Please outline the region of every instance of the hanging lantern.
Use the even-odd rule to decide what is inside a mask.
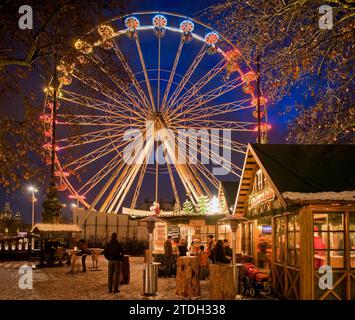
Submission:
[[[88,62],[86,58],[84,56],[80,55],[81,56],[77,56],[77,59],[80,64],[87,64]]]
[[[247,84],[243,86],[242,89],[245,94],[252,94],[250,93],[254,92],[254,87],[248,84]]]
[[[92,53],[93,49],[93,46],[88,43],[84,41],[79,39],[74,45],[77,50],[82,53],[87,54],[88,54]]]
[[[194,29],[194,25],[192,21],[188,20],[185,20],[181,22],[179,27],[180,29],[183,33],[183,40],[188,43],[189,42],[193,39],[192,33]]]
[[[258,117],[258,111],[256,110],[254,111],[253,112],[253,117],[257,119]],[[263,118],[265,113],[263,112],[265,111],[260,111],[260,118]]]
[[[237,60],[241,55],[240,51],[236,49],[232,49],[234,50],[231,50],[225,53],[224,55],[227,61],[233,61],[233,62],[237,61]]]
[[[161,15],[156,15],[155,17],[154,15],[152,22],[153,22],[153,26],[156,28],[162,28],[162,29],[166,28],[167,24],[167,20],[165,16]]]
[[[206,33],[205,39],[205,43],[208,45],[215,45],[219,40],[219,35],[215,32],[211,32],[207,34]]]
[[[273,127],[270,124],[266,123],[261,123],[260,128],[262,132],[266,132],[270,130]],[[258,127],[257,125],[254,129],[254,131],[258,131]]]
[[[241,76],[243,81],[244,82],[248,83],[257,79],[257,76],[255,72],[254,71],[250,71]]]
[[[104,49],[108,50],[113,48],[114,46],[114,44],[113,40],[109,39],[107,40],[102,42],[101,45]]]
[[[64,85],[70,85],[72,81],[72,78],[68,75],[65,74],[63,75],[58,78],[61,84]]]
[[[133,30],[137,30],[135,29],[139,28],[140,24],[139,20],[136,17],[132,16],[125,19],[125,25],[128,29]]]
[[[261,96],[260,99],[260,105],[265,105],[267,101],[267,99],[265,97]],[[257,106],[258,104],[258,98],[254,98],[252,101],[252,105]]]
[[[45,144],[42,146],[45,150],[52,150],[52,143],[49,142]],[[55,146],[55,151],[59,151],[60,149],[60,147],[56,145]]]
[[[55,171],[54,174],[55,176],[60,177],[67,177],[71,175],[67,172],[63,171]]]
[[[102,39],[105,40],[112,38],[114,34],[114,31],[112,27],[107,25],[100,25],[98,28],[98,32]]]

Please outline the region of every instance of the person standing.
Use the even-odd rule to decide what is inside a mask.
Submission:
[[[165,275],[166,277],[170,277],[171,275],[172,264],[173,254],[173,250],[171,240],[172,240],[172,236],[168,236],[168,237],[164,244],[164,257]]]
[[[106,246],[104,250],[104,255],[108,262],[108,289],[111,294],[112,291],[115,293],[120,292],[119,287],[121,268],[121,264],[124,256],[122,248],[120,244],[117,240],[117,233],[112,233],[111,240]]]
[[[201,280],[205,280],[207,277],[207,269],[208,265],[207,254],[204,250],[204,246],[202,244],[200,247],[200,251],[198,255],[199,259],[199,279]]]
[[[207,256],[210,261],[211,264],[213,261],[213,256],[212,258],[211,253],[215,247],[216,244],[215,243],[214,236],[210,234],[208,237],[207,250]]]
[[[181,239],[179,242],[178,246],[179,256],[186,256],[188,251],[188,249],[187,244],[185,239]]]
[[[88,249],[88,245],[86,241],[87,240],[82,239],[79,243],[80,247],[80,251],[78,255],[82,257],[82,266],[83,272],[86,272],[86,259],[87,255],[90,255],[91,253]]]

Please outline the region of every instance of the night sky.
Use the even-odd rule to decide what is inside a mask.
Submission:
[[[202,10],[209,6],[219,1],[208,1],[200,0],[198,1],[184,0],[177,1],[151,0],[149,1],[137,1],[129,11],[143,11],[148,10],[174,12],[184,14],[193,18]],[[301,97],[297,96],[297,92],[295,88],[293,96],[286,98],[276,105],[268,105],[268,113],[269,121],[272,125],[272,129],[269,135],[270,139],[270,143],[285,143],[287,121],[290,119],[282,114],[286,105],[290,105],[295,103],[295,101],[300,102]],[[13,211],[20,211],[23,215],[25,221],[29,223],[31,218],[31,208],[29,195],[26,191],[26,186],[23,186],[22,189],[14,193],[10,194],[10,200]],[[36,212],[37,220],[41,219],[41,214],[42,209],[41,204],[45,195],[44,190],[40,190],[36,207]],[[63,212],[64,216],[70,217],[70,205],[73,201],[68,198],[68,194],[62,197],[62,202],[67,204],[67,208]],[[6,194],[4,189],[0,189],[0,208],[3,209]],[[38,91],[43,89],[43,82],[39,79],[35,79],[31,86],[38,87]],[[168,49],[164,51],[167,56],[174,56],[176,49],[171,47],[171,53]],[[152,198],[154,193],[147,191],[143,198]],[[255,143],[255,137],[250,135],[247,142]],[[163,200],[171,201],[171,195]],[[242,157],[237,161],[241,162],[243,159]],[[143,185],[142,190],[145,190]],[[150,190],[154,189],[153,186]]]

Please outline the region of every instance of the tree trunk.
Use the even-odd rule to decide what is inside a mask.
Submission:
[[[201,295],[200,291],[199,272],[199,261],[198,257],[190,256],[186,256],[182,257],[178,257],[177,262],[176,288],[176,294],[183,297],[190,298],[197,297]]]

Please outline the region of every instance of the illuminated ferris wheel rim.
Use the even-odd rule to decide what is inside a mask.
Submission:
[[[215,34],[233,49],[238,49],[236,45],[220,33],[216,31],[213,27],[195,18],[192,18],[188,16],[173,12],[163,11],[141,11],[139,12],[135,12],[119,16],[105,21],[100,25],[110,24],[110,25],[118,21],[127,19],[128,18],[137,18],[134,16],[149,16],[153,15],[160,16],[169,16],[183,19],[182,23],[189,21],[210,30],[210,32]],[[139,22],[139,26],[135,29],[138,31],[154,30],[156,27],[151,24],[141,25]],[[181,34],[185,33],[180,28],[167,25],[163,29]],[[124,35],[128,33],[130,29],[126,28],[114,32],[113,37],[118,37]],[[205,38],[197,33],[192,31],[190,33],[193,38],[201,42],[205,42]],[[92,29],[83,37],[79,38],[79,40],[92,33],[97,32],[97,27]],[[217,46],[217,50],[220,54],[225,55],[225,51],[221,48]],[[241,54],[241,57],[247,66],[252,70],[253,70],[248,61],[247,62]],[[96,46],[100,45],[100,42],[93,45]]]
[[[153,24],[155,18],[161,19],[165,19],[165,25],[157,27],[165,31],[170,31],[184,35],[186,33],[181,28],[181,23],[192,23],[193,30],[187,33],[193,38],[211,47],[215,48],[215,51],[222,55],[225,60],[227,60],[227,55],[229,51],[227,53],[216,44],[222,40],[227,44],[232,47],[231,51],[235,50],[240,51],[231,42],[219,33],[218,33],[211,27],[204,23],[192,18],[179,14],[167,12],[147,11],[138,12],[117,17],[100,24],[99,27],[104,26],[114,29],[113,23],[118,21],[124,19],[126,25],[127,19],[135,19],[135,24],[138,20],[138,25],[134,28],[129,28],[113,31],[112,35],[108,38],[111,39],[124,35],[128,35],[132,31],[143,31],[156,30],[157,26],[151,24],[141,25],[140,22],[136,16],[149,15],[156,15],[153,19]],[[90,208],[91,206],[85,199],[85,197],[79,195],[76,188],[71,183],[67,177],[69,176],[63,174],[63,177],[69,190],[72,194],[72,197],[75,198],[82,203],[85,207]],[[171,16],[183,19],[178,28],[167,24],[167,20],[164,15]],[[194,31],[194,23],[202,26],[210,31],[203,37]],[[90,46],[93,48],[98,47],[106,40],[102,39],[95,42],[91,42]],[[63,168],[58,158],[57,151],[56,154],[56,164],[59,171],[64,173]],[[239,56],[248,68],[249,74],[254,72],[248,63],[241,54]],[[90,31],[84,36],[80,38],[78,41],[84,40],[87,36],[96,31],[98,31],[98,26]],[[210,43],[205,42],[208,35],[217,40],[216,42]],[[143,71],[135,72],[133,76],[144,73],[144,69]],[[255,100],[254,91],[248,94]],[[248,73],[241,73],[239,69],[238,71],[242,78]],[[255,79],[244,80],[248,85],[250,81],[256,80]],[[263,106],[265,113],[265,120],[266,118],[266,107],[264,102]],[[158,69],[147,69],[145,71],[156,70]],[[161,79],[157,81],[166,81],[166,79]],[[149,80],[153,81],[157,79],[150,78]],[[170,71],[168,70],[160,69],[160,71]],[[175,70],[175,74],[181,77]],[[136,82],[139,83],[144,82],[144,80]],[[129,87],[133,86],[132,82]]]

